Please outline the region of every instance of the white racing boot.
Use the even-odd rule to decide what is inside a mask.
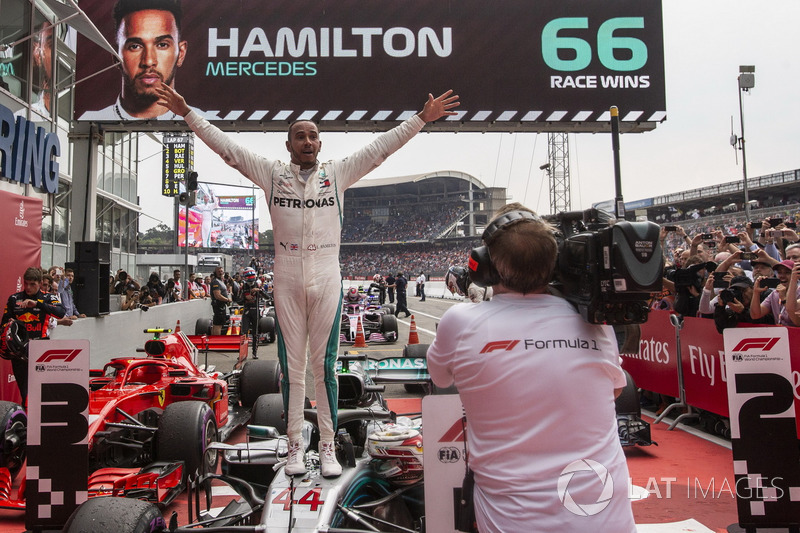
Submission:
[[[302,439],[295,441],[290,441],[289,445],[287,461],[284,470],[285,474],[290,476],[304,474],[306,473],[304,450],[304,444]]]
[[[336,477],[342,474],[342,467],[337,461],[334,443],[331,441],[324,442],[320,440],[319,449],[319,455],[322,477]]]

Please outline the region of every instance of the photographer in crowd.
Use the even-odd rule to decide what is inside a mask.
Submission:
[[[775,323],[771,315],[766,315],[757,319],[753,319],[750,314],[750,305],[753,298],[753,282],[746,276],[738,276],[731,279],[729,286],[721,290],[715,299],[714,314],[714,320],[718,332],[722,333],[724,329],[734,327],[740,323],[754,323],[770,325]]]
[[[243,277],[244,282],[241,286],[239,303],[243,306],[240,334],[245,335],[249,335],[251,330],[256,328],[259,320],[259,306],[261,302],[265,302],[268,297],[267,293],[259,283],[257,274],[254,268],[249,267],[244,270]]]
[[[753,319],[758,319],[771,313],[776,325],[791,326],[795,325],[786,308],[787,298],[792,298],[796,301],[800,296],[796,287],[792,292],[788,291],[790,279],[795,265],[794,261],[787,259],[775,265],[773,269],[778,280],[777,285],[762,303],[760,296],[768,287],[762,280],[769,279],[759,275],[754,281],[754,296],[750,305],[750,314]]]
[[[478,531],[529,531],[534,523],[537,531],[557,531],[561,533],[591,531],[636,532],[628,491],[628,471],[617,430],[614,399],[627,382],[620,366],[616,340],[611,327],[586,323],[568,301],[548,293],[548,285],[554,273],[558,249],[553,227],[517,202],[501,209],[482,234],[487,248],[472,251],[470,271],[489,271],[500,281],[493,285],[494,295],[490,301],[457,304],[444,313],[427,355],[429,372],[435,384],[444,388],[455,384],[465,409],[468,464],[475,476],[474,500]],[[605,488],[612,491],[607,507],[590,516],[576,516],[563,503],[556,488],[559,477],[577,462],[588,460],[601,465],[610,473]],[[595,501],[604,484],[596,476],[573,476],[569,486],[570,495],[577,501]],[[524,331],[524,340],[497,343],[504,339],[518,339]],[[476,256],[481,257],[477,269],[471,268]],[[524,405],[526,409],[508,409],[509,405]]]
[[[145,288],[141,289],[135,284],[131,282],[126,287],[121,303],[121,310],[132,310],[139,309],[147,311],[149,307],[153,305],[152,300],[149,295],[149,291]],[[147,296],[143,297],[142,295],[143,290]]]
[[[140,290],[140,284],[133,279],[125,270],[119,269],[110,286],[110,294],[125,295],[129,285],[133,284],[136,290]]]
[[[142,289],[143,296],[148,296],[153,299],[154,304],[161,304],[166,294],[166,289],[157,272],[151,272],[148,282]]]

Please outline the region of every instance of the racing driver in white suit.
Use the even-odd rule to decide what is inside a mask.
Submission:
[[[266,158],[235,144],[228,136],[190,109],[181,95],[166,84],[161,85],[159,102],[182,116],[197,136],[229,164],[265,191],[270,211],[275,241],[275,281],[274,296],[277,319],[278,356],[283,372],[283,394],[286,407],[289,456],[284,471],[290,475],[306,473],[302,429],[305,394],[306,353],[308,347],[314,378],[320,440],[319,454],[322,474],[327,477],[340,475],[341,467],[336,459],[333,441],[336,429],[337,387],[334,366],[338,354],[342,290],[339,260],[344,191],[410,140],[426,123],[454,113],[451,109],[459,105],[458,96],[449,91],[436,98],[429,94],[423,110],[347,158],[320,163],[317,158],[322,145],[316,124],[310,121],[299,121],[291,124],[286,145],[291,157],[291,164]]]

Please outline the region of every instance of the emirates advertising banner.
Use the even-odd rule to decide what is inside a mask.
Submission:
[[[618,106],[621,131],[645,131],[666,118],[662,14],[661,0],[616,0],[612,2],[587,2],[583,0],[440,0],[293,0],[217,2],[208,0],[183,1],[181,14],[152,10],[120,13],[120,26],[115,31],[114,0],[93,0],[80,6],[123,58],[120,68],[109,68],[116,59],[86,39],[78,40],[77,79],[90,78],[76,87],[75,119],[96,122],[164,121],[165,128],[184,128],[181,118],[155,105],[154,86],[162,81],[173,84],[190,105],[227,130],[250,129],[281,132],[295,119],[317,120],[327,130],[342,131],[391,126],[420,110],[429,92],[438,95],[451,88],[462,97],[457,115],[440,120],[434,128],[443,131],[539,131],[543,130],[610,131],[610,106]]]

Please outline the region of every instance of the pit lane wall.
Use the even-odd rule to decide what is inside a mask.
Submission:
[[[631,374],[637,386],[642,389],[674,397],[679,397],[678,370],[679,348],[687,404],[725,417],[729,416],[724,342],[721,334],[717,332],[712,319],[685,317],[679,333],[680,345],[675,327],[669,321],[670,311],[650,311],[648,321],[641,325],[637,353],[621,353],[623,368]],[[788,329],[795,407],[795,411],[800,414],[800,328],[785,328],[781,325],[771,327]]]
[[[99,368],[115,357],[140,357],[144,354],[135,352],[137,348],[143,348],[146,340],[151,336],[143,331],[148,328],[174,328],[177,321],[181,320],[181,330],[188,334],[194,334],[194,328],[198,318],[211,318],[211,300],[191,300],[190,301],[159,305],[150,308],[147,312],[136,309],[131,311],[118,311],[94,318],[82,318],[77,320],[70,326],[57,326],[50,334],[50,339],[89,339],[91,368]],[[0,400],[16,402],[21,401],[10,364],[3,367],[0,377]]]

